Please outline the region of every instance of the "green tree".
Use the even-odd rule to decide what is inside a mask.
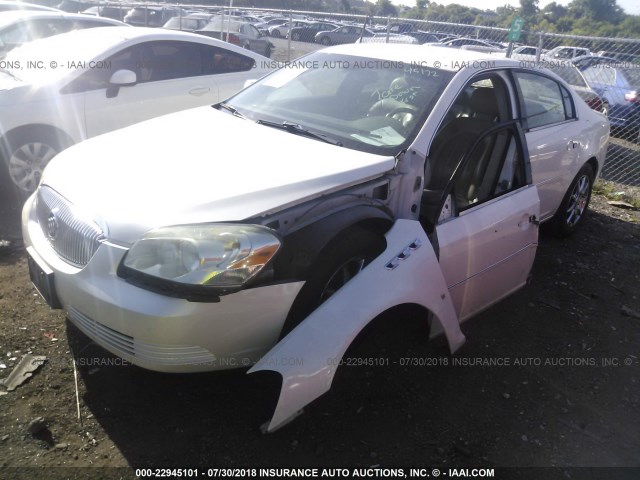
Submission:
[[[381,16],[389,16],[397,17],[397,11],[396,7],[392,4],[390,0],[377,0],[376,7],[376,13]]]

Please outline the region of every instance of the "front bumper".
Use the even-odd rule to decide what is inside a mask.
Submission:
[[[55,273],[53,283],[60,303],[74,324],[100,346],[131,363],[147,369],[165,372],[200,372],[251,366],[276,343],[286,316],[303,282],[288,283],[249,289],[221,297],[220,303],[199,303],[165,296],[134,286],[117,276],[116,270],[127,248],[104,241],[86,266],[78,268],[63,261],[50,246],[39,225],[34,210],[35,194],[26,203],[23,210],[22,227],[25,246],[29,247],[37,262],[45,265]]]

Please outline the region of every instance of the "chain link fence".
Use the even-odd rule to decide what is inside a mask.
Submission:
[[[116,8],[120,18],[127,19],[122,13],[123,9],[136,9],[143,24],[157,26],[157,17],[173,16],[174,28],[197,31],[200,23],[191,21],[203,13],[223,15],[229,21],[250,22],[261,37],[268,37],[272,45],[271,58],[278,61],[290,61],[325,46],[353,42],[370,43],[433,44],[478,51],[497,56],[510,56],[528,66],[541,66],[549,68],[566,80],[587,103],[590,107],[608,116],[612,127],[610,145],[603,175],[603,179],[640,187],[640,39],[585,37],[539,32],[522,31],[518,43],[510,45],[506,42],[508,29],[484,26],[398,18],[302,11],[280,11],[267,9],[229,8],[190,5],[145,4],[103,3],[93,5],[104,8]]]

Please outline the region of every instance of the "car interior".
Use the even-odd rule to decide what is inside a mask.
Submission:
[[[513,118],[508,89],[503,79],[497,74],[473,80],[457,97],[437,132],[431,145],[425,172],[425,184],[421,204],[421,217],[433,226],[437,223],[479,204],[526,184],[522,149],[519,143],[516,125]]]

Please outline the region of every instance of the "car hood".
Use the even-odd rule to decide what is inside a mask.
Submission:
[[[164,116],[87,140],[62,152],[51,161],[44,174],[42,183],[48,185],[105,228],[109,240],[127,244],[136,241],[144,232],[160,226],[208,222],[237,221],[283,209],[289,206],[380,175],[394,167],[394,159],[335,146],[254,123],[208,107],[201,107]]]

